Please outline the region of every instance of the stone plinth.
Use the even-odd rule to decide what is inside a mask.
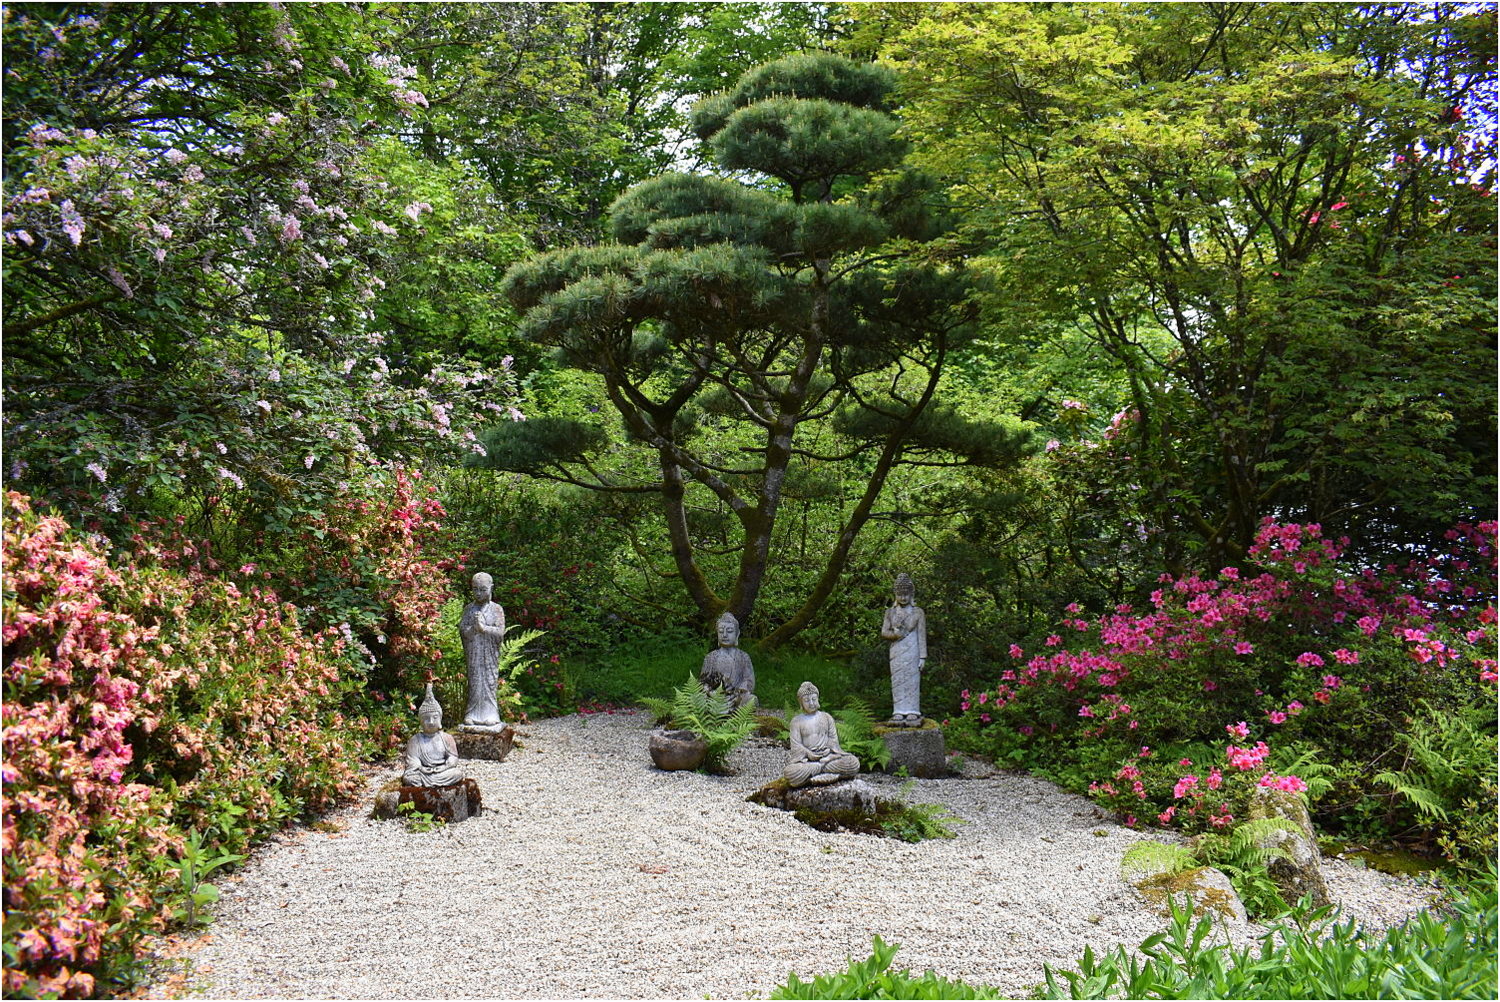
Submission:
[[[707,755],[707,744],[703,737],[692,730],[658,730],[652,732],[648,740],[648,750],[656,767],[665,771],[695,770],[702,765]]]
[[[920,728],[877,725],[874,729],[876,735],[884,739],[892,758],[888,770],[893,772],[904,766],[909,775],[922,778],[940,778],[949,775],[943,732],[935,720],[925,719]]]
[[[821,786],[790,787],[784,778],[768,784],[748,798],[751,802],[788,811],[808,810],[819,813],[838,812],[856,812],[873,817],[878,806],[875,789],[863,780],[854,779]]]
[[[515,731],[508,723],[496,726],[463,725],[452,733],[456,741],[460,758],[474,760],[503,761],[511,751],[514,743]]]
[[[399,786],[395,782],[376,794],[373,816],[380,818],[398,818],[400,805],[412,802],[416,811],[432,815],[435,819],[447,822],[460,822],[479,814],[482,808],[482,797],[477,781],[467,778],[459,783],[437,787]]]

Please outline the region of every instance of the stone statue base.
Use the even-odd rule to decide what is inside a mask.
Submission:
[[[402,786],[397,779],[376,794],[373,816],[379,818],[398,818],[400,805],[412,802],[416,811],[432,815],[435,819],[447,822],[460,822],[479,814],[482,809],[482,798],[477,781],[465,778],[462,782],[439,787]]]
[[[946,747],[942,730],[934,720],[924,718],[920,728],[901,726],[876,725],[874,729],[876,736],[883,738],[891,755],[890,772],[905,767],[909,775],[924,778],[941,778],[949,774],[946,758]]]
[[[515,730],[511,725],[502,723],[498,725],[463,725],[451,733],[455,739],[461,759],[503,761],[514,747]]]
[[[826,785],[791,787],[784,778],[771,782],[749,797],[749,801],[788,811],[806,810],[820,813],[835,812],[853,812],[873,816],[877,810],[876,791],[866,782],[856,778]]]

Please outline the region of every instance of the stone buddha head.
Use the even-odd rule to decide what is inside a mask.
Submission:
[[[432,691],[432,686],[429,682],[426,688],[425,698],[420,705],[417,712],[423,733],[431,735],[437,733],[442,730],[442,710]]]
[[[478,572],[471,579],[471,595],[474,602],[482,605],[490,602],[493,594],[493,580],[490,574]]]
[[[818,712],[820,707],[820,694],[816,685],[810,681],[806,681],[799,686],[797,693],[799,703],[804,713],[812,714]]]
[[[914,603],[915,593],[915,585],[913,580],[907,573],[903,572],[896,577],[893,591],[896,603],[902,606],[909,606]]]
[[[738,621],[733,614],[726,612],[717,620],[717,637],[720,647],[732,647],[737,646],[740,633]]]

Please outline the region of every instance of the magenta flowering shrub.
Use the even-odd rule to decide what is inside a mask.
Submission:
[[[1324,539],[1317,525],[1280,525],[1266,521],[1249,555],[1254,565],[1224,568],[1216,575],[1163,576],[1147,611],[1123,606],[1090,622],[1073,605],[1059,630],[1034,654],[1012,645],[1011,662],[986,689],[963,692],[963,717],[952,726],[957,740],[1016,763],[1072,762],[1087,771],[1068,776],[1125,817],[1165,824],[1211,827],[1228,823],[1256,783],[1297,790],[1304,780],[1274,772],[1272,749],[1296,747],[1355,764],[1349,775],[1368,769],[1424,701],[1450,706],[1495,700],[1495,523],[1459,526],[1447,534],[1447,549],[1397,565],[1355,568],[1340,561],[1348,541]],[[1186,749],[1170,761],[1147,761],[1153,748]]]
[[[4,991],[9,996],[98,997],[147,934],[170,921],[180,890],[170,869],[192,828],[210,845],[236,850],[304,812],[324,808],[359,789],[361,759],[393,745],[398,736],[390,721],[375,721],[341,708],[360,678],[349,679],[342,637],[304,632],[294,609],[270,591],[214,576],[203,547],[180,539],[140,540],[134,552],[111,553],[55,516],[37,515],[26,497],[10,492],[4,499]]]

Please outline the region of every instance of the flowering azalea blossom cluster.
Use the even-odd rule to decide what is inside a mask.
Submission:
[[[1223,568],[1217,575],[1162,576],[1147,611],[1123,605],[1090,621],[1075,604],[1035,655],[1012,643],[1010,661],[990,688],[963,693],[964,727],[1005,729],[1010,745],[1036,736],[1133,748],[1144,738],[1154,746],[1228,730],[1227,774],[1281,790],[1304,790],[1303,779],[1271,771],[1267,741],[1248,742],[1251,720],[1297,734],[1316,733],[1322,715],[1349,701],[1408,699],[1398,680],[1369,674],[1375,664],[1389,664],[1391,645],[1400,645],[1418,671],[1430,672],[1432,685],[1494,685],[1494,523],[1460,526],[1448,535],[1448,548],[1396,566],[1348,568],[1342,564],[1347,541],[1326,539],[1317,525],[1280,524],[1264,522],[1249,553],[1255,565]],[[1204,775],[1187,772],[1170,778],[1120,775],[1095,783],[1092,792],[1123,810],[1128,801],[1169,798],[1177,808],[1160,812],[1174,825],[1209,808],[1191,811],[1179,802],[1211,791]],[[1378,660],[1365,648],[1382,644]],[[1230,816],[1213,804],[1212,818]]]

